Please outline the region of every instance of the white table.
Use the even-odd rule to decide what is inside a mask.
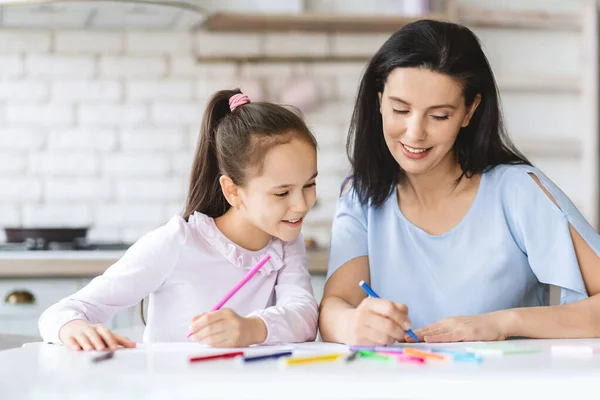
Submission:
[[[118,350],[112,359],[96,363],[91,362],[89,353],[71,351],[61,346],[36,343],[0,352],[0,397],[8,399],[176,399],[180,400],[196,398],[269,399],[301,398],[306,399],[400,399],[519,399],[523,398],[540,399],[565,397],[569,399],[597,397],[600,383],[600,354],[587,358],[557,358],[550,355],[551,344],[575,344],[600,346],[600,340],[513,340],[513,344],[541,347],[542,353],[486,357],[481,365],[461,362],[419,365],[405,364],[391,365],[374,360],[359,360],[350,364],[336,363],[324,363],[282,368],[278,363],[273,361],[244,365],[235,360],[223,360],[189,364],[188,356],[213,353],[219,350],[180,344],[157,344],[133,350]],[[345,348],[340,345],[312,343],[298,346],[295,351],[299,354],[336,351]],[[273,351],[273,348],[251,348],[250,352]]]

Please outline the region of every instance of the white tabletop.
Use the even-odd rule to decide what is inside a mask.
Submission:
[[[0,352],[0,392],[5,399],[44,399],[49,398],[72,399],[103,398],[118,399],[183,399],[202,398],[285,399],[292,398],[315,399],[400,399],[474,399],[557,398],[562,395],[572,399],[597,391],[600,380],[600,354],[584,358],[552,356],[550,349],[553,344],[574,344],[600,347],[600,340],[512,340],[511,344],[538,347],[542,352],[534,354],[521,354],[485,357],[481,364],[457,362],[443,363],[429,363],[425,365],[389,364],[374,360],[361,359],[348,364],[339,362],[282,367],[276,360],[244,365],[237,360],[222,360],[189,364],[189,356],[210,354],[221,350],[202,347],[191,343],[141,345],[139,349],[117,351],[112,359],[96,363],[90,362],[90,353],[71,351],[61,346],[38,343]],[[324,353],[344,351],[345,346],[320,343],[292,346],[296,354]],[[247,354],[276,351],[289,346],[247,348]],[[468,345],[454,343],[455,348]],[[476,342],[473,346],[486,345]]]

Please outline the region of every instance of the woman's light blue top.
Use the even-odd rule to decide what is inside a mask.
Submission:
[[[452,230],[440,235],[430,235],[407,220],[399,208],[396,189],[380,208],[361,205],[352,187],[338,199],[332,231],[328,278],[343,264],[357,257],[365,256],[369,258],[371,286],[380,297],[407,304],[413,328],[421,327],[448,316],[471,315],[518,307],[549,305],[549,284],[561,287],[561,304],[586,298],[587,294],[578,263],[569,229],[569,223],[575,228],[597,255],[600,255],[600,236],[584,218],[567,196],[538,169],[525,165],[500,165],[483,173],[475,199],[466,215]],[[558,208],[528,173],[534,173],[560,206]]]

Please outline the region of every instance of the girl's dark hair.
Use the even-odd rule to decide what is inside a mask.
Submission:
[[[262,161],[266,153],[275,145],[289,142],[294,138],[300,138],[317,148],[316,140],[298,112],[282,106],[266,102],[247,103],[239,106],[232,112],[229,106],[229,100],[233,95],[241,93],[239,89],[218,91],[210,99],[204,114],[197,148],[190,179],[189,191],[183,217],[187,220],[196,210],[214,218],[223,215],[230,207],[221,191],[219,180],[221,175],[228,175],[237,186],[245,186],[250,171],[261,174]]]
[[[405,26],[393,34],[374,55],[367,66],[360,84],[347,140],[347,151],[352,167],[353,185],[360,201],[378,207],[390,196],[394,188],[405,176],[390,152],[384,140],[378,93],[382,92],[389,73],[396,68],[426,68],[434,72],[445,74],[461,84],[466,106],[470,107],[479,93],[481,101],[468,126],[460,129],[454,147],[455,154],[462,171],[457,183],[465,176],[469,177],[500,164],[529,164],[528,160],[517,150],[504,130],[496,82],[488,61],[475,34],[466,27],[452,23],[429,20],[420,20]]]

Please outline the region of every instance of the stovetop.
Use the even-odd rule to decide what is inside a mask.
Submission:
[[[37,251],[41,252],[62,251],[112,251],[127,250],[131,245],[131,243],[117,242],[88,242],[83,240],[79,240],[72,242],[46,242],[42,239],[39,238],[35,239],[29,239],[23,242],[17,243],[0,243],[0,252],[12,251],[16,251],[20,252],[25,251]]]

